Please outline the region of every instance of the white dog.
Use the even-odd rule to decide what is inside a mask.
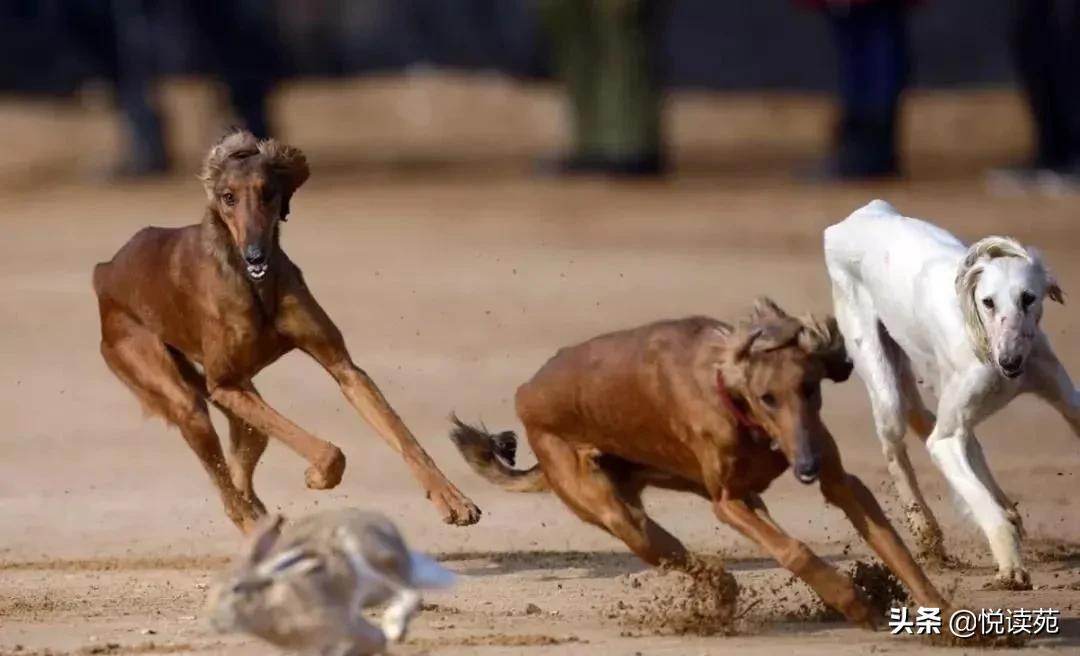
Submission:
[[[907,424],[924,439],[933,461],[968,508],[987,539],[999,570],[993,586],[1012,589],[1030,589],[1030,576],[1023,566],[1019,546],[1023,526],[1014,506],[994,480],[972,429],[1020,393],[1033,392],[1057,408],[1080,436],[1080,396],[1039,326],[1045,297],[1063,303],[1063,294],[1037,252],[1007,237],[987,237],[967,247],[949,232],[922,221],[901,216],[890,204],[877,199],[824,231],[824,251],[833,290],[835,313],[849,353],[869,393],[877,431],[910,525],[925,555],[943,556],[940,530],[919,489],[903,441]],[[937,421],[921,400],[920,388],[937,399]]]

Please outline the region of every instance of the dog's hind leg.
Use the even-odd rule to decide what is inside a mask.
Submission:
[[[948,559],[944,547],[944,539],[939,524],[923,496],[905,446],[901,443],[900,448],[895,450],[895,466],[890,459],[889,470],[899,490],[906,490],[900,494],[905,500],[905,514],[917,544],[920,558],[942,565]],[[933,429],[935,422],[934,414],[928,409],[923,399],[909,358],[886,332],[881,338],[900,378],[901,388],[908,426],[925,443]]]
[[[910,359],[887,333],[883,336],[894,346],[894,359],[900,379],[906,412],[906,418],[909,427],[924,443],[932,432],[936,419],[934,414],[927,406],[922,396],[917,378],[912,366]]]
[[[830,266],[829,273],[832,280],[835,315],[857,373],[864,383],[870,397],[876,431],[910,529],[918,543],[920,554],[936,560],[945,557],[941,532],[922,495],[904,441],[907,425],[904,387],[899,359],[900,349],[884,329],[874,311],[872,302],[864,290],[840,267]]]
[[[229,462],[231,477],[234,485],[260,515],[266,514],[266,508],[254,491],[253,482],[254,471],[268,444],[268,435],[246,422],[230,410],[219,404],[214,405],[228,417],[230,430],[230,455]],[[258,397],[258,392],[249,380],[243,387]]]
[[[231,476],[234,485],[260,516],[266,514],[266,508],[254,491],[253,482],[253,475],[258,462],[268,445],[268,437],[266,433],[258,430],[221,405],[216,403],[217,408],[225,414],[229,421],[230,431],[230,453],[229,464]],[[203,397],[208,397],[205,378],[182,354],[172,351],[172,355],[185,379],[192,383]],[[244,387],[255,395],[259,394],[249,380]]]
[[[230,462],[231,476],[234,484],[244,496],[261,515],[266,513],[265,507],[254,491],[253,482],[254,471],[268,444],[268,436],[235,416],[229,416],[230,432]]]
[[[103,317],[101,352],[111,371],[134,392],[148,412],[161,416],[179,428],[186,441],[199,458],[220,494],[227,515],[242,530],[251,530],[260,514],[233,485],[220,443],[211,421],[205,399],[197,388],[185,376],[171,353],[159,338],[123,313],[116,312]]]
[[[554,492],[581,520],[604,529],[624,542],[636,556],[654,566],[666,562],[678,565],[687,562],[688,552],[681,542],[650,518],[646,513],[640,499],[640,487],[624,484],[599,462],[600,454],[594,450],[581,448],[550,432],[527,428],[530,444],[548,479]]]

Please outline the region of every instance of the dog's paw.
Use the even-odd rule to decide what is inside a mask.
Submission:
[[[428,495],[441,514],[445,523],[460,526],[467,526],[477,523],[481,516],[481,511],[478,506],[466,497],[453,486],[449,485],[443,489],[432,491]]]
[[[344,473],[346,461],[343,452],[337,447],[333,445],[328,445],[327,452],[308,468],[305,473],[306,486],[310,489],[332,489],[340,483]]]
[[[1008,570],[999,572],[994,579],[986,583],[982,588],[988,590],[1019,591],[1025,591],[1032,590],[1032,585],[1029,573],[1024,569],[1019,567]]]

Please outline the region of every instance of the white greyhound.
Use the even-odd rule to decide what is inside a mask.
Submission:
[[[877,199],[824,231],[825,260],[832,283],[835,313],[849,353],[870,395],[876,428],[909,523],[924,555],[944,557],[940,530],[919,489],[903,440],[908,424],[925,442],[933,461],[968,508],[987,539],[999,570],[991,587],[1030,590],[1031,582],[1020,555],[1021,521],[1015,507],[994,480],[973,430],[976,425],[1021,393],[1033,392],[1055,407],[1080,437],[1080,396],[1039,326],[1045,297],[1062,304],[1064,295],[1037,252],[1007,237],[987,237],[967,247],[949,232],[926,222],[901,216],[890,204]],[[920,388],[938,400],[937,421],[921,399]]]

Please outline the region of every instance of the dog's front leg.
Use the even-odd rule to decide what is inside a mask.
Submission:
[[[999,489],[990,472],[981,462],[972,460],[972,447],[968,442],[976,438],[965,424],[961,408],[970,401],[971,395],[959,384],[946,387],[939,405],[938,421],[926,443],[932,460],[948,481],[951,487],[969,508],[976,522],[985,535],[999,570],[993,585],[1001,589],[1031,590],[1030,576],[1023,564],[1020,549],[1020,523],[1009,515],[1010,509],[995,495],[995,488]]]
[[[783,566],[810,585],[823,601],[843,614],[851,621],[871,629],[875,628],[876,619],[849,577],[842,574],[823,561],[804,544],[783,532],[774,522],[759,515],[744,499],[723,498],[713,501],[714,513],[722,520],[759,545]],[[756,498],[753,504],[763,511],[765,506]]]
[[[470,525],[479,520],[480,509],[448,480],[387,401],[371,378],[351,361],[345,352],[344,359],[327,367],[340,386],[345,396],[359,413],[391,447],[401,455],[415,477],[422,485],[428,496],[438,507],[447,523],[459,525]]]
[[[924,607],[935,607],[945,609],[947,603],[914,559],[886,517],[876,500],[860,479],[841,470],[840,475],[823,475],[821,486],[826,500],[842,510],[862,537],[887,566],[908,588],[917,602]]]
[[[911,592],[917,602],[926,607],[935,607],[944,609],[947,603],[918,564],[891,524],[873,495],[860,479],[844,470],[839,450],[826,428],[821,438],[822,460],[821,489],[826,501],[842,510],[860,535],[870,546],[892,572],[898,576]]]
[[[313,489],[331,489],[340,482],[345,466],[345,457],[338,447],[315,437],[295,424],[272,408],[253,390],[241,387],[217,386],[210,390],[210,400],[249,424],[257,430],[280,440],[311,464],[305,475],[307,486]]]
[[[471,525],[480,519],[480,509],[449,481],[426,452],[385,398],[372,379],[353,362],[339,330],[303,284],[297,284],[281,301],[277,329],[327,370],[339,385],[344,395],[364,419],[374,428],[378,435],[401,455],[412,472],[441,513],[445,522],[458,525]]]
[[[1044,336],[1037,344],[1033,352],[1027,381],[1029,389],[1055,408],[1070,425],[1076,436],[1080,438],[1080,392],[1075,387],[1067,371],[1049,345]]]

